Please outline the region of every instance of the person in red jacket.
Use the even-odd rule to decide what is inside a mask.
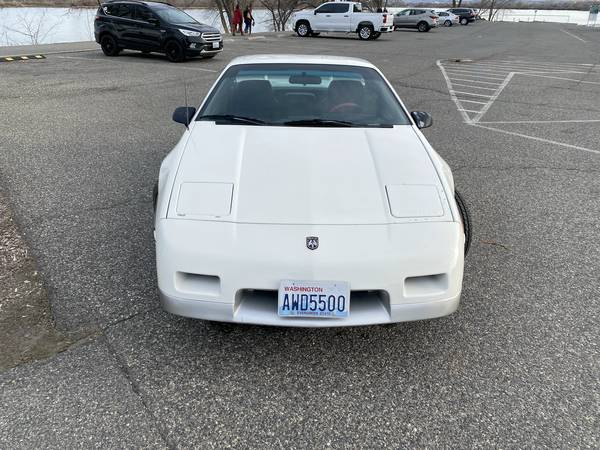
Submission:
[[[232,28],[232,35],[236,36],[235,35],[235,32],[239,29],[240,34],[243,35],[243,31],[242,27],[243,19],[242,12],[239,4],[238,3],[235,7],[233,15]]]

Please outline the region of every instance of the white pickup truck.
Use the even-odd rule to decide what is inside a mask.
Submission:
[[[392,32],[394,28],[393,23],[393,15],[386,13],[363,13],[361,2],[337,1],[325,3],[313,10],[303,10],[294,14],[291,22],[298,35],[302,37],[315,36],[322,32],[334,32],[357,33],[361,40],[376,39],[384,32]]]

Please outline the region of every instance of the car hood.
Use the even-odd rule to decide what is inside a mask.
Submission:
[[[203,33],[220,33],[219,30],[211,26],[207,25],[198,22],[196,23],[191,23],[173,24],[179,28],[185,29],[193,31],[197,31]]]
[[[426,149],[411,126],[397,126],[393,128],[319,128],[218,125],[208,122],[194,122],[175,177],[168,213],[169,218],[224,221],[242,223],[299,224],[382,224],[411,221],[451,221],[452,217],[440,178]]]

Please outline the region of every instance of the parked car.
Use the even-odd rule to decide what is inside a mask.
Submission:
[[[384,33],[393,31],[393,15],[386,13],[363,13],[361,3],[355,2],[342,1],[325,3],[313,10],[303,10],[294,14],[291,21],[297,34],[301,37],[316,36],[321,32],[332,32],[357,33],[360,39],[365,40],[378,38]]]
[[[451,170],[419,130],[432,125],[431,116],[424,112],[408,112],[389,82],[377,68],[365,60],[335,56],[259,55],[236,58],[227,65],[199,107],[177,107],[172,118],[187,127],[180,141],[162,162],[155,192],[155,235],[158,288],[164,309],[178,315],[217,321],[301,327],[351,326],[427,319],[451,314],[459,305],[465,254],[470,244],[470,218],[454,186]]]
[[[459,16],[459,21],[461,25],[467,25],[472,22],[476,21],[476,16],[471,8],[451,8],[447,10],[447,11]]]
[[[147,1],[127,0],[116,0],[103,3],[98,9],[94,23],[95,39],[100,45],[105,55],[110,56],[116,56],[124,49],[140,50],[145,53],[154,52],[164,53],[170,61],[177,62],[183,61],[188,57],[199,56],[203,58],[211,58],[223,50],[223,40],[219,30],[199,22],[181,10],[167,4]]]
[[[421,32],[426,32],[438,25],[438,16],[431,10],[414,8],[416,9],[407,9],[400,11],[394,15],[393,23],[395,29],[402,28],[415,28]]]
[[[451,12],[443,10],[433,10],[438,15],[439,19],[438,21],[439,25],[442,25],[446,27],[450,27],[454,25],[454,24],[458,24],[460,20],[459,16],[456,15]]]

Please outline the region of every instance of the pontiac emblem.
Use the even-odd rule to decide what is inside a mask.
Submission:
[[[316,250],[319,246],[319,238],[315,236],[308,236],[310,237],[306,237],[306,247],[310,250]]]

